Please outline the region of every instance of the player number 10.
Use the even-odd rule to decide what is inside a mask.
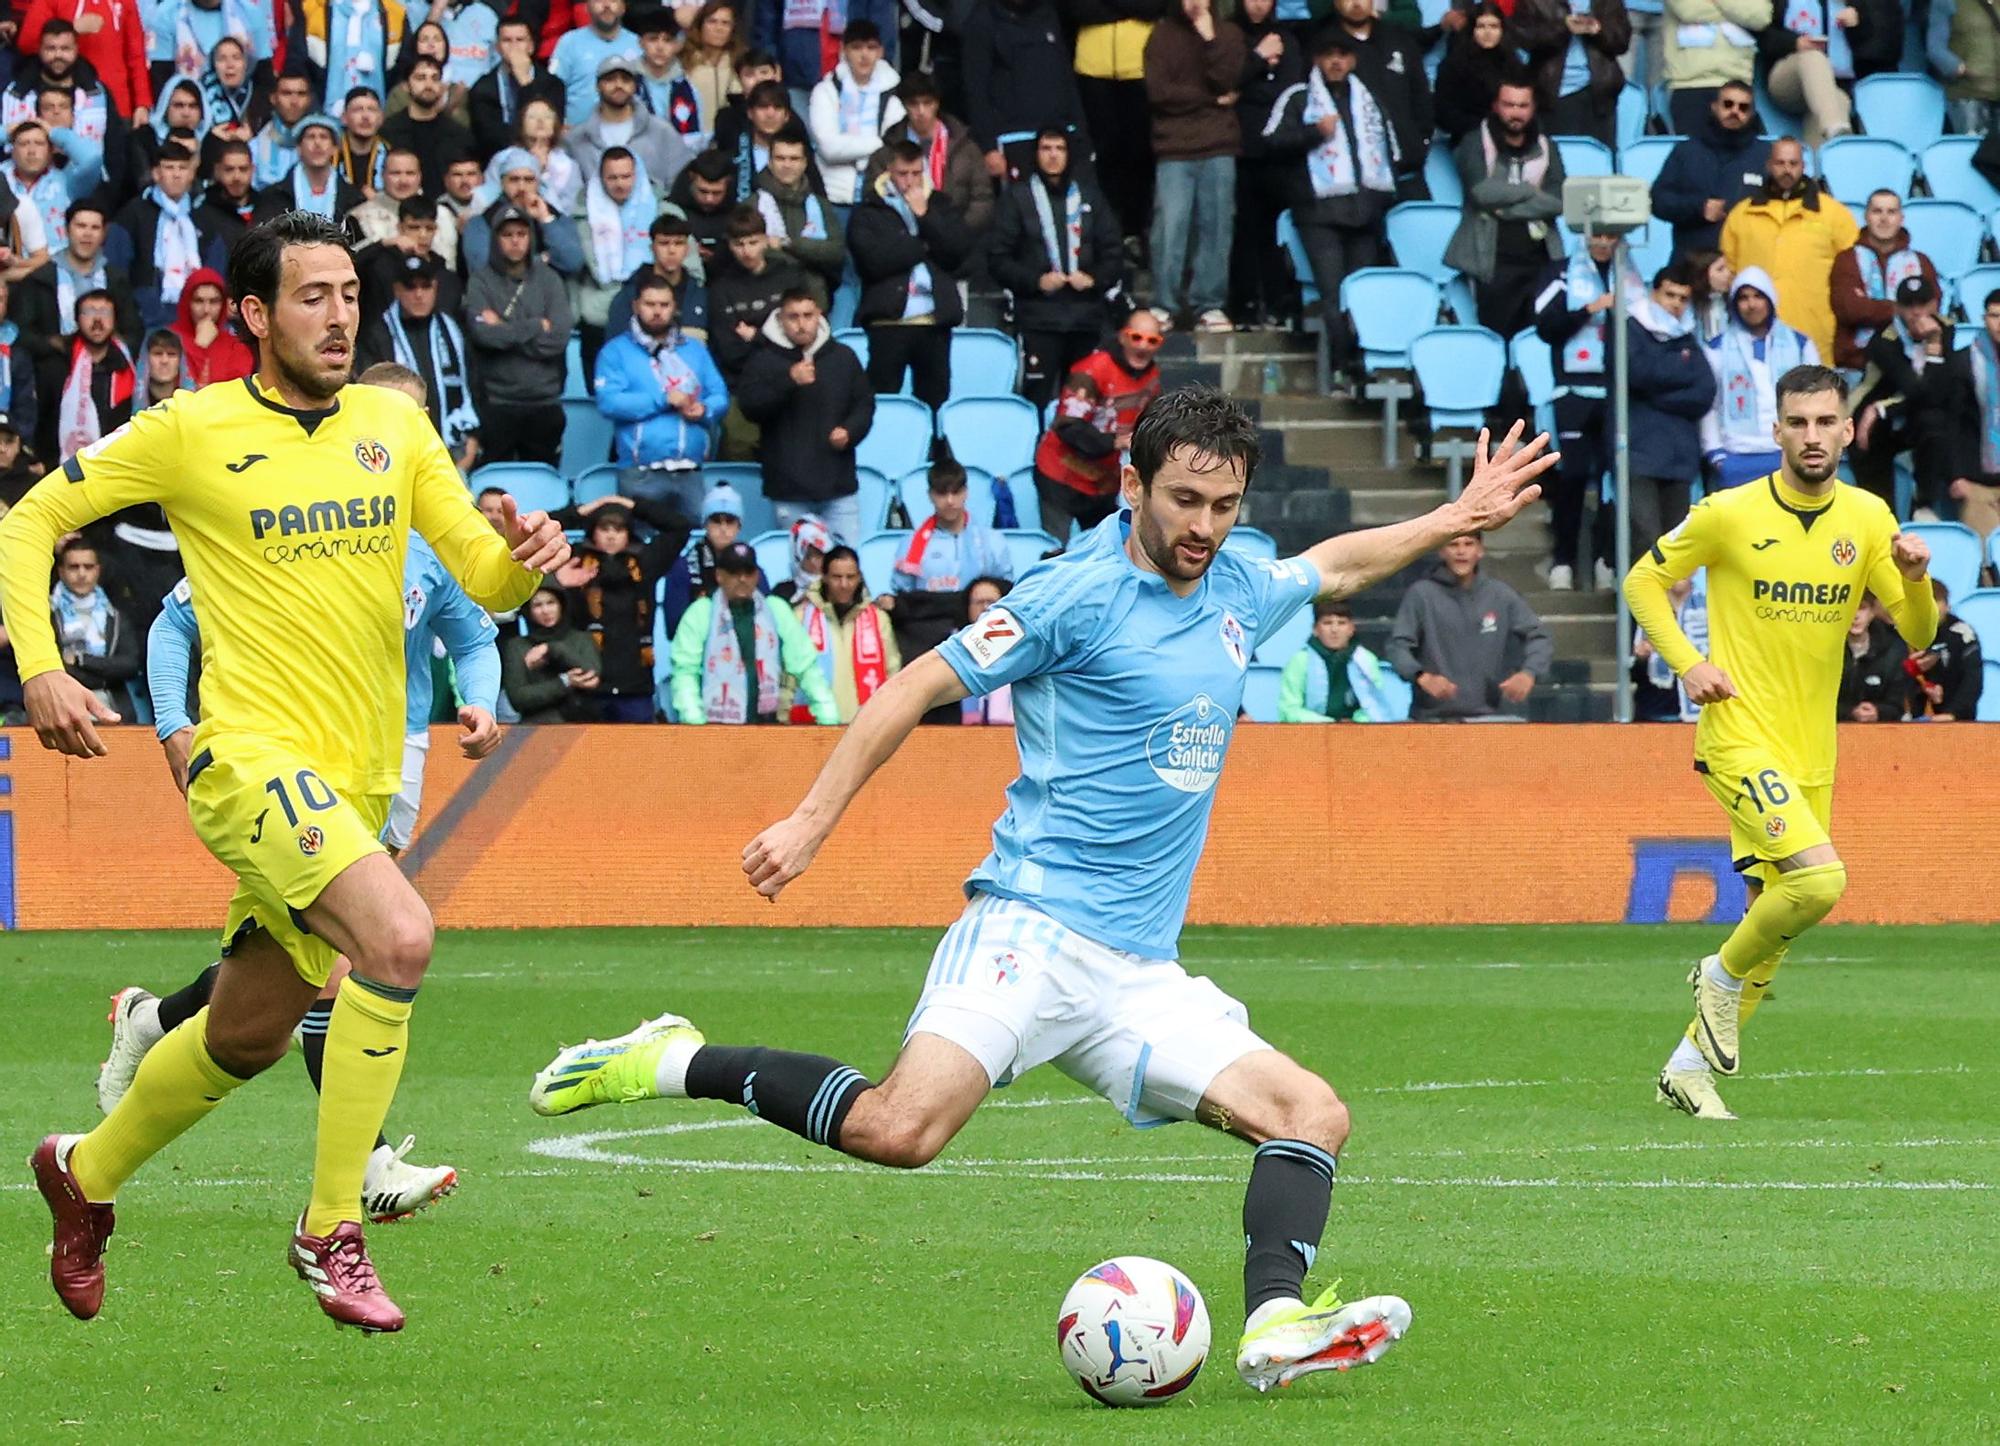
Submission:
[[[1760,815],[1766,812],[1766,804],[1775,809],[1791,801],[1789,792],[1775,769],[1766,769],[1759,773],[1754,781],[1748,776],[1743,776],[1741,780],[1746,796],[1752,801]],[[1759,793],[1760,785],[1762,792],[1761,799]]]
[[[324,811],[333,807],[337,800],[331,789],[310,770],[301,769],[295,774],[294,781],[300,798],[311,811]],[[289,826],[296,827],[300,820],[283,778],[273,778],[265,783],[265,792],[275,795]]]

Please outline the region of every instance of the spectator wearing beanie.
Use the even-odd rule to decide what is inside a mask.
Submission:
[[[487,214],[494,244],[487,264],[474,272],[465,293],[470,342],[477,359],[475,374],[482,449],[488,461],[522,460],[557,465],[564,422],[561,399],[566,376],[565,353],[574,322],[562,279],[536,256],[536,225],[527,213],[503,200]]]
[[[788,680],[817,724],[838,724],[839,713],[812,639],[791,608],[773,602],[758,589],[760,574],[753,549],[739,540],[722,549],[715,560],[716,592],[692,601],[672,636],[672,696],[675,718],[684,725],[774,723],[785,716],[779,701]]]

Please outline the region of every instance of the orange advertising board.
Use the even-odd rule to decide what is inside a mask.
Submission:
[[[1235,735],[1194,889],[1190,922],[1256,925],[1632,922],[1732,918],[1741,907],[1721,815],[1690,769],[1691,731],[1676,726],[1320,727],[1242,724]],[[807,875],[773,906],[751,893],[738,868],[743,844],[800,798],[838,736],[834,730],[555,726],[512,729],[499,754],[475,767],[458,756],[449,727],[433,738],[422,825],[406,863],[443,927],[944,925],[959,911],[959,882],[983,854],[1016,764],[1011,730],[922,728],[862,794]],[[145,729],[111,731],[111,756],[83,762],[46,754],[25,730],[0,731],[0,926],[28,929],[219,926],[231,881],[195,840],[156,746]],[[1834,919],[1864,922],[2000,922],[2000,888],[1949,886],[1941,873],[1987,857],[2000,833],[2000,727],[1844,728],[1833,836],[1849,866],[1850,888]]]

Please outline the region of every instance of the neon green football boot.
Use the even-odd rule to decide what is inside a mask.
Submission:
[[[1327,1370],[1343,1371],[1379,1360],[1408,1330],[1412,1320],[1411,1306],[1399,1297],[1382,1295],[1343,1305],[1337,1296],[1338,1281],[1308,1306],[1301,1302],[1268,1302],[1252,1315],[1239,1346],[1236,1367],[1243,1382],[1260,1392],[1287,1385],[1312,1372]]]
[[[662,1057],[676,1055],[681,1068],[670,1072],[684,1078],[686,1059],[705,1043],[705,1037],[684,1017],[668,1014],[646,1021],[629,1033],[607,1041],[590,1040],[565,1048],[534,1078],[528,1102],[538,1115],[556,1116],[607,1103],[625,1103],[660,1097],[657,1081]]]

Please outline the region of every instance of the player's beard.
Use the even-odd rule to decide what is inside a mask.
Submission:
[[[1816,461],[1808,461],[1802,454],[1796,457],[1787,455],[1785,460],[1793,475],[1803,482],[1816,485],[1825,482],[1836,474],[1841,458],[1840,449],[1829,449]]]
[[[273,358],[281,380],[288,388],[317,402],[330,402],[350,380],[353,355],[352,339],[341,335],[339,339],[348,343],[346,358],[335,367],[321,358],[320,351],[336,334],[331,333],[316,339],[310,348],[297,348],[279,334],[273,333]]]
[[[1181,581],[1193,582],[1201,579],[1213,562],[1217,544],[1207,543],[1207,551],[1198,564],[1191,564],[1184,559],[1177,544],[1184,539],[1172,537],[1152,516],[1147,498],[1142,494],[1140,505],[1134,509],[1135,534],[1146,557],[1162,575]]]

